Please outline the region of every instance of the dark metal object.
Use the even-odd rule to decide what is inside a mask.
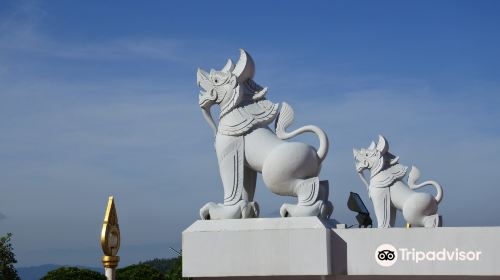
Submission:
[[[358,193],[350,192],[349,198],[347,204],[348,207],[351,211],[359,213],[356,217],[360,228],[363,227],[365,228],[369,226],[372,227],[372,220],[370,216],[369,212]]]

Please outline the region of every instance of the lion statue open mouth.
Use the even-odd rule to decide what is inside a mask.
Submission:
[[[283,204],[279,212],[283,217],[298,216],[314,216],[329,218],[334,208],[328,198],[328,181],[319,181],[320,167],[328,152],[329,145],[327,135],[318,127],[311,125],[304,126],[291,132],[286,131],[293,121],[294,116],[292,108],[284,102],[281,106],[265,99],[267,89],[252,81],[255,71],[254,61],[246,51],[241,50],[239,61],[235,65],[230,59],[220,71],[212,69],[209,73],[198,68],[197,83],[202,90],[199,95],[199,104],[205,118],[215,135],[215,146],[224,192],[224,203],[208,203],[200,209],[200,217],[204,219],[250,218],[259,216],[259,205],[253,200],[255,190],[257,173],[261,173],[264,182],[271,191],[279,195],[299,197],[297,205]],[[305,132],[314,132],[320,140],[318,150],[304,143],[284,141]],[[217,125],[212,117],[210,109],[212,105],[219,105],[220,109],[219,121]],[[267,126],[275,120],[275,132]]]
[[[438,205],[442,199],[443,195],[442,187],[436,181],[426,181],[420,184],[415,184],[420,176],[420,172],[414,165],[410,171],[407,184],[403,180],[408,168],[398,163],[399,158],[389,152],[389,145],[386,139],[380,134],[377,145],[373,141],[368,148],[359,150],[353,149],[356,170],[367,187],[370,199],[372,200],[379,228],[393,227],[395,222],[396,214],[396,210],[401,210],[405,220],[413,226],[428,227],[436,227],[441,226],[442,221],[437,213]],[[437,189],[437,193],[435,197],[427,193],[414,192],[414,190],[427,185],[432,185]],[[366,180],[362,172],[367,169],[370,171],[370,182]]]

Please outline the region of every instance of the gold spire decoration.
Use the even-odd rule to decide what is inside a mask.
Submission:
[[[102,261],[105,268],[116,268],[120,259],[117,255],[120,245],[120,233],[117,214],[113,196],[109,196],[108,204],[107,207],[102,228],[100,241],[104,256],[102,257]]]

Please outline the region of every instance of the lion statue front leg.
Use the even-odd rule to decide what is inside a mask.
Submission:
[[[244,149],[244,142],[243,137],[237,137],[221,135],[217,135],[215,144],[219,166],[220,175],[222,180],[224,191],[224,202],[218,204],[211,202],[204,205],[200,210],[200,217],[203,219],[227,219],[254,218],[259,216],[259,207],[257,203],[253,201],[256,183],[256,172],[247,166],[245,166]]]
[[[397,209],[394,206],[391,201],[391,196],[390,189],[386,187],[387,188],[373,188],[369,189],[371,199],[373,203],[375,214],[379,228],[385,228],[394,227],[395,223],[396,213]]]

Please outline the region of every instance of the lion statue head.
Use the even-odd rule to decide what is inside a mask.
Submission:
[[[199,96],[199,103],[206,120],[216,132],[216,126],[211,115],[210,107],[216,103],[220,108],[220,120],[235,108],[247,105],[264,99],[268,89],[259,85],[252,80],[255,73],[255,65],[253,60],[249,54],[244,50],[240,48],[240,58],[235,65],[230,58],[221,70],[216,70],[212,69],[208,72],[199,68],[197,72],[197,84],[201,89]]]
[[[395,164],[398,162],[399,158],[395,156],[389,152],[389,145],[387,141],[383,135],[379,135],[379,139],[376,145],[373,141],[368,148],[363,148],[359,150],[353,149],[353,155],[354,155],[356,171],[360,173],[367,169],[371,171],[371,176],[375,175],[386,168]]]

